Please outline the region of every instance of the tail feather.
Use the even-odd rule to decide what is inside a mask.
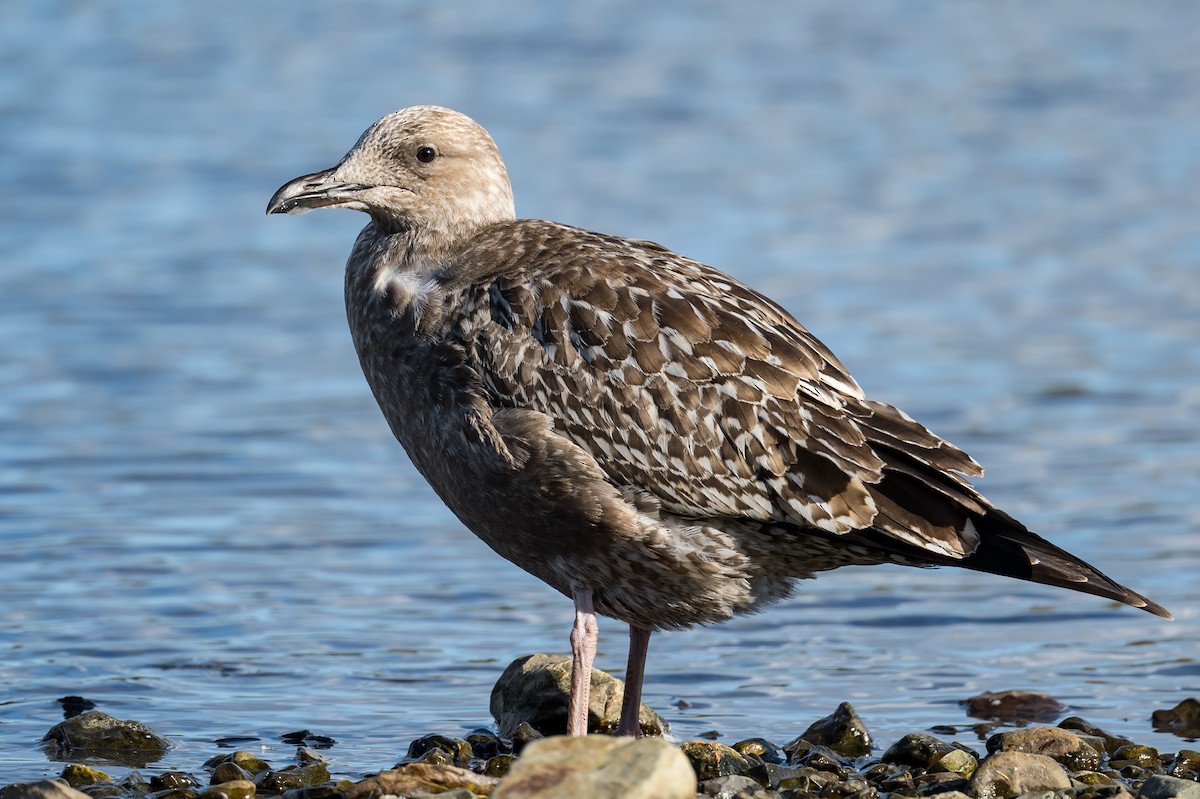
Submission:
[[[1167,619],[1175,618],[1166,609],[1134,591],[1116,582],[1085,562],[1030,531],[1010,516],[993,508],[975,522],[980,534],[980,544],[972,554],[953,564],[961,567],[1068,589],[1115,600]]]

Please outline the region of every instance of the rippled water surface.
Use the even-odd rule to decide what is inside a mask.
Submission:
[[[1172,751],[1181,741],[1149,730],[1149,711],[1200,694],[1200,381],[1200,5],[1111,3],[828,3],[636,3],[10,3],[0,14],[0,564],[0,779],[23,780],[58,773],[36,742],[62,716],[56,698],[81,694],[115,717],[140,719],[178,744],[155,768],[196,769],[227,737],[246,736],[278,765],[294,752],[279,736],[301,728],[333,738],[332,770],[347,776],[392,765],[412,738],[487,725],[489,688],[509,660],[532,651],[566,652],[571,604],[489,552],[442,507],[390,437],[358,370],[341,311],[341,265],[363,217],[347,212],[265,219],[265,201],[285,179],[332,164],[375,117],[400,106],[434,101],[472,114],[492,131],[508,161],[521,213],[657,241],[724,268],[777,298],[835,349],[871,395],[897,404],[973,453],[990,471],[983,490],[1030,525],[1177,612],[1174,624],[1083,596],[975,574],[879,568],[829,574],[770,612],[717,627],[654,637],[646,696],[683,738],[716,729],[727,743],[755,734],[783,742],[849,699],[884,747],[905,732],[950,724],[975,741],[958,701],[985,689],[1046,691],[1101,726]],[[604,621],[598,666],[623,669],[625,630]]]

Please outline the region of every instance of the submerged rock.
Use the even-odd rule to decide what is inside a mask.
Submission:
[[[544,735],[565,733],[572,667],[571,657],[542,654],[533,654],[516,659],[505,669],[492,690],[490,708],[499,728],[499,736],[506,738],[512,737],[521,722],[527,722]],[[613,733],[618,727],[625,683],[598,669],[592,668],[588,732]],[[652,709],[642,704],[639,720],[643,735],[661,736],[668,726]]]
[[[696,774],[680,750],[660,738],[616,738],[605,736],[564,737],[557,736],[530,744],[492,795],[492,799],[563,799],[570,797],[593,799],[694,799],[697,789]]]
[[[1193,698],[1187,698],[1171,709],[1154,710],[1150,718],[1156,731],[1172,733],[1180,737],[1193,739],[1200,738],[1200,700]]]
[[[1032,791],[1053,791],[1069,789],[1071,785],[1070,778],[1061,764],[1047,756],[1020,752],[999,752],[984,759],[979,765],[970,781],[970,793],[979,799],[1010,799]]]
[[[1066,707],[1052,697],[1042,694],[1011,690],[1000,692],[984,692],[961,702],[966,708],[968,715],[978,718],[1011,722],[1020,721],[1051,722],[1065,711]]]
[[[115,719],[100,711],[93,710],[69,718],[51,728],[41,741],[49,759],[62,761],[88,759],[138,768],[143,767],[160,759],[170,748],[170,742],[140,722]]]

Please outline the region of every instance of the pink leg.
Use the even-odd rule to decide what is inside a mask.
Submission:
[[[618,728],[618,735],[638,738],[641,733],[639,721],[644,670],[651,630],[630,625],[630,643],[621,716]]]
[[[574,592],[575,619],[570,638],[573,655],[571,689],[568,717],[568,735],[577,736],[586,735],[588,730],[589,700],[591,673],[597,647],[598,628],[595,616],[591,590],[581,589]]]

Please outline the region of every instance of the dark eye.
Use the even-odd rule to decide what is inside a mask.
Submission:
[[[421,146],[416,152],[416,156],[417,160],[423,163],[431,163],[437,156],[437,151],[432,146]]]

